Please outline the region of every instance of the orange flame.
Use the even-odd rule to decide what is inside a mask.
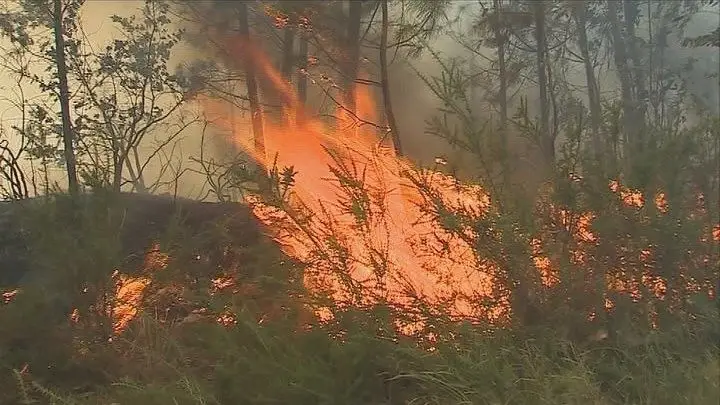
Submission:
[[[624,204],[629,207],[642,208],[645,203],[644,198],[641,191],[628,188],[620,184],[620,182],[616,180],[609,181],[609,187],[612,192],[618,194]],[[665,194],[661,194],[656,197],[656,205],[661,212],[666,209]]]
[[[446,207],[448,212],[461,212],[467,217],[479,219],[491,209],[490,196],[478,186],[461,185],[456,178],[436,172],[419,170],[406,160],[394,154],[386,128],[377,124],[377,109],[367,88],[359,85],[354,93],[356,112],[338,106],[335,127],[313,118],[296,123],[287,118],[277,123],[264,118],[264,150],[256,150],[254,140],[246,136],[246,125],[225,120],[230,104],[206,96],[197,99],[207,114],[221,119],[212,121],[231,134],[235,144],[267,169],[277,164],[277,169],[290,168],[295,173],[290,203],[276,207],[264,204],[256,197],[247,198],[256,216],[269,228],[286,253],[308,264],[304,281],[309,290],[329,294],[338,306],[389,303],[409,309],[428,304],[445,308],[455,318],[505,319],[509,316],[508,297],[494,295],[496,266],[478,258],[472,245],[476,235],[470,227],[442,212],[427,213],[422,207]],[[575,246],[570,253],[573,264],[587,265],[589,253],[583,248],[598,244],[598,236],[591,231],[594,213],[574,213],[550,204],[556,226],[572,234]],[[304,108],[291,88],[260,51],[234,40],[236,56],[249,57],[280,95],[287,117],[295,116],[292,112]],[[642,284],[659,300],[667,290],[664,280],[648,270],[635,280],[607,276],[609,290],[629,292],[633,299],[640,299]],[[640,211],[650,202],[662,215],[669,211],[667,196],[660,191],[648,203],[642,193],[613,180],[607,185],[624,206]],[[533,262],[545,287],[551,288],[559,282],[557,264],[544,254],[541,237],[531,242]],[[653,250],[641,252],[640,261],[645,268],[653,265]],[[332,311],[327,308],[315,308],[321,318],[332,318]],[[489,309],[475,304],[483,298],[495,298]],[[418,330],[418,322],[401,327],[408,333]],[[714,240],[720,240],[720,225],[711,231]],[[606,296],[606,309],[612,310],[614,303]],[[339,87],[330,80],[324,80],[334,91]]]
[[[115,334],[119,334],[125,330],[129,324],[138,314],[145,291],[151,283],[150,275],[167,267],[169,260],[169,256],[161,251],[159,243],[155,242],[146,254],[144,258],[143,270],[144,276],[132,277],[116,273],[115,301],[111,310],[113,322],[113,330]]]
[[[338,113],[341,123],[335,129],[313,118],[298,124],[287,121],[283,123],[265,122],[264,133],[265,154],[255,151],[253,140],[241,136],[245,131],[237,124],[221,120],[228,110],[228,104],[206,97],[197,99],[207,113],[219,118],[218,124],[232,133],[235,144],[268,169],[275,161],[278,168],[292,167],[296,173],[292,193],[292,205],[312,214],[312,219],[302,222],[292,215],[292,209],[274,209],[253,198],[248,198],[257,217],[274,231],[274,238],[284,246],[286,252],[310,265],[304,282],[311,290],[329,293],[338,304],[369,305],[382,301],[408,308],[421,301],[445,306],[453,316],[474,318],[501,317],[507,309],[497,307],[492,314],[472,304],[478,297],[490,295],[493,283],[492,268],[479,261],[468,242],[442,228],[438,222],[428,218],[420,207],[424,197],[418,186],[408,178],[408,172],[426,181],[443,203],[450,207],[462,208],[471,215],[481,216],[489,208],[490,198],[479,186],[463,186],[454,178],[435,172],[420,173],[406,160],[396,156],[391,148],[381,146],[377,134],[379,126],[359,125],[375,122],[376,107],[368,90],[360,86],[355,94],[357,110],[354,114],[341,107]],[[295,94],[262,54],[249,47],[242,47],[276,88],[290,110],[302,108]],[[283,230],[277,220],[291,220],[291,230]],[[355,294],[355,288],[362,290],[362,294]],[[462,230],[469,235],[472,231]]]

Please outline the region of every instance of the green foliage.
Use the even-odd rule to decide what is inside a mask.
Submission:
[[[91,188],[113,187],[118,190],[128,182],[138,191],[153,191],[159,182],[147,182],[144,173],[151,160],[159,160],[193,121],[192,117],[182,117],[171,125],[168,118],[176,118],[183,103],[186,81],[169,72],[168,61],[183,32],[174,28],[168,16],[169,4],[163,1],[147,1],[138,11],[139,16],[124,17],[114,16],[111,20],[122,35],[97,51],[91,48],[85,33],[78,27],[79,11],[84,1],[62,1],[65,47],[64,51],[71,88],[71,126],[75,140],[74,147],[80,175]],[[61,141],[62,126],[57,109],[59,93],[54,41],[43,29],[52,28],[52,1],[22,1],[17,9],[0,17],[5,37],[10,39],[12,45],[8,50],[13,58],[3,65],[17,82],[20,95],[29,82],[46,95],[33,101],[22,98],[16,105],[22,114],[23,122],[12,127],[14,134],[23,139],[23,151],[28,159],[40,161],[42,170],[65,163]],[[140,154],[140,144],[151,146],[149,152]],[[169,162],[164,162],[161,177],[168,170]],[[43,193],[52,186],[45,183]]]

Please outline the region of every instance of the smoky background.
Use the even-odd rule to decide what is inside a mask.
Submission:
[[[424,79],[442,77],[444,64],[451,60],[465,73],[474,77],[466,87],[471,112],[478,122],[489,123],[490,131],[498,121],[497,93],[498,89],[497,51],[478,35],[478,25],[492,5],[481,2],[450,1],[443,13],[443,25],[432,35],[420,42],[420,49],[398,49],[390,52],[389,85],[399,132],[407,157],[418,164],[448,171],[466,180],[475,180],[477,162],[473,157],[428,131],[428,120],[442,114],[443,103],[428,88]],[[194,197],[202,195],[205,178],[191,169],[198,169],[192,157],[202,156],[225,161],[236,159],[238,151],[231,145],[228,136],[252,137],[245,79],[240,67],[242,56],[223,54],[223,45],[207,37],[210,31],[232,34],[237,33],[236,2],[227,1],[172,2],[173,25],[185,30],[184,40],[174,46],[168,65],[191,78],[207,81],[211,70],[216,89],[221,89],[237,108],[229,108],[227,118],[234,122],[235,134],[229,134],[207,126],[207,119],[199,108],[191,103],[184,107],[182,114],[195,116],[198,122],[186,128],[171,149],[177,169],[174,174],[162,173],[167,163],[150,162],[145,173],[149,178],[160,177],[169,184],[156,191]],[[720,113],[717,79],[720,63],[717,49],[710,47],[687,47],[682,45],[683,38],[709,34],[720,24],[716,5],[701,5],[682,29],[670,32],[660,61],[666,69],[679,72],[681,81],[671,86],[685,86],[691,100],[699,106],[683,118],[690,124],[705,114],[716,115]],[[351,2],[327,2],[325,13],[310,17],[324,26],[318,40],[308,45],[308,55],[314,65],[307,69],[307,108],[311,116],[330,122],[333,113],[342,102],[343,77],[338,72],[338,60],[348,55],[341,37],[326,34],[334,30],[344,31]],[[80,10],[80,26],[85,44],[88,48],[100,48],[121,34],[111,20],[112,15],[129,16],[138,13],[143,4],[141,0],[113,1],[87,1]],[[368,84],[358,79],[358,86],[369,86],[377,102],[378,116],[382,117],[382,92],[377,84],[380,72],[378,57],[379,20],[375,2],[365,1],[361,24],[363,35],[360,47],[359,70]],[[252,2],[250,8],[250,30],[254,45],[279,66],[283,59],[283,30],[272,11],[274,3]],[[522,136],[509,130],[507,135],[509,146],[515,152],[518,182],[537,182],[538,151]],[[511,115],[525,99],[529,117],[540,115],[538,87],[532,76],[533,67],[529,66],[512,88],[508,100],[508,109]],[[11,148],[16,142],[8,128],[19,120],[18,93],[8,72],[0,72],[0,86],[4,93],[0,105],[0,120]],[[607,98],[620,93],[618,79],[609,54],[605,53],[598,64],[597,81],[602,96]],[[587,90],[582,63],[568,63],[566,75],[571,95],[587,105]],[[279,118],[280,97],[263,74],[258,74],[260,97],[268,119]],[[662,4],[650,1],[640,13],[638,27],[648,25],[650,30],[662,28],[661,23],[648,16]],[[164,132],[177,123],[170,119],[140,146],[142,153],[149,154],[153,145],[162,141]],[[391,21],[409,21],[413,16],[405,15],[405,2],[390,2]],[[61,166],[50,166],[50,179],[62,185],[64,172]],[[36,87],[26,85],[23,96],[28,100],[44,96]],[[297,84],[302,62],[296,59],[293,68],[293,85]],[[391,37],[395,38],[402,26],[391,27]],[[23,160],[23,166],[31,170],[31,162]],[[320,3],[309,1],[306,5],[313,7]],[[170,186],[179,171],[183,174]],[[292,49],[297,57],[298,42]],[[4,7],[13,9],[11,0]]]

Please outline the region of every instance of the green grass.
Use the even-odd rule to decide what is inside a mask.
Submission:
[[[571,342],[542,329],[487,332],[479,326],[449,324],[436,319],[438,340],[431,348],[411,338],[396,335],[383,319],[382,309],[343,312],[336,323],[301,328],[301,313],[293,303],[299,292],[297,268],[267,243],[234,248],[243,265],[235,276],[245,284],[257,286],[259,292],[249,295],[225,293],[210,295],[205,291],[209,281],[196,275],[213,270],[192,259],[200,242],[229,236],[214,228],[191,238],[180,221],[161,237],[163,247],[174,259],[156,280],[155,292],[169,285],[183,286],[168,298],[149,301],[144,311],[125,333],[108,341],[107,327],[87,310],[76,325],[67,320],[69,307],[90,301],[73,285],[81,279],[108,286],[111,266],[123,260],[109,211],[86,206],[82,228],[71,232],[57,224],[63,217],[42,205],[27,217],[47,232],[32,242],[37,274],[11,303],[0,307],[0,404],[159,404],[346,404],[350,405],[413,404],[578,404],[717,405],[720,396],[717,331],[717,310],[697,322],[704,328],[679,326],[630,344],[614,338],[598,342]],[[229,328],[218,324],[211,318],[195,322],[178,322],[195,304],[218,310],[228,307],[237,315],[237,323]],[[273,307],[273,317],[257,321]],[[173,317],[159,310],[171,306]]]

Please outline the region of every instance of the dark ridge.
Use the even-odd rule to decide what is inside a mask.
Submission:
[[[92,213],[89,221],[99,218],[112,223],[110,230],[117,230],[120,243],[120,256],[125,259],[124,268],[133,268],[142,261],[143,255],[153,242],[161,238],[174,229],[179,229],[181,242],[193,240],[202,241],[195,244],[196,248],[204,251],[221,249],[217,238],[204,236],[221,233],[225,240],[237,247],[250,246],[258,243],[262,236],[260,227],[248,206],[238,203],[225,203],[203,202],[164,195],[122,193],[118,195],[85,195],[82,199],[82,209]],[[47,227],[70,226],[72,221],[67,213],[67,196],[49,198],[41,197],[20,201],[0,202],[0,287],[17,285],[28,273],[33,265],[30,249],[30,244],[34,235],[40,235]]]

